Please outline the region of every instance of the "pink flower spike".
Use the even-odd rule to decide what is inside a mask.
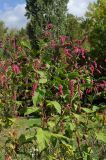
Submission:
[[[99,67],[102,69],[104,68],[100,65]]]
[[[81,44],[81,40],[77,40],[75,41],[77,44]]]
[[[46,37],[50,37],[51,36],[51,32],[47,31],[46,30],[45,35]]]
[[[81,50],[81,54],[83,59],[85,59],[85,52],[84,48],[79,49]]]
[[[98,69],[95,70],[100,74],[101,74],[101,71]]]
[[[97,64],[95,60],[93,63],[94,63],[95,68],[97,68]]]
[[[12,68],[13,72],[17,74],[21,73],[20,72],[20,69],[18,65],[14,64],[13,63]]]
[[[3,74],[1,77],[1,82],[2,88],[4,86],[5,80],[6,78]]]
[[[98,87],[95,87],[95,90],[98,94]]]
[[[91,63],[90,70],[93,76],[94,72],[94,67]]]
[[[13,100],[16,101],[17,96],[16,95],[16,91],[14,91],[13,96]]]
[[[80,82],[78,80],[78,94],[82,100],[82,95],[80,87]]]
[[[70,49],[65,48],[64,51],[66,56],[71,57]]]
[[[67,37],[67,36],[60,36],[60,41],[63,46],[65,41]]]
[[[70,93],[71,97],[74,97],[74,80],[70,80]]]
[[[34,83],[32,86],[32,97],[33,97],[37,88],[38,84],[39,83]]]
[[[47,29],[50,29],[48,30],[53,29],[53,25],[54,24],[50,23],[47,25]]]
[[[63,87],[60,83],[59,88],[60,96],[63,96]]]
[[[74,51],[76,54],[79,53],[79,49],[80,48],[76,47],[75,46]]]
[[[51,48],[55,49],[56,48],[56,44],[55,40],[51,40]]]

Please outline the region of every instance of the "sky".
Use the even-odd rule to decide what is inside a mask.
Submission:
[[[24,17],[25,13],[25,0],[0,0],[0,20],[3,20],[5,23],[7,27],[12,28],[18,28],[25,27],[25,26],[27,22],[27,20],[25,16]],[[69,0],[68,7],[68,11],[73,14],[80,17],[80,16],[84,16],[85,11],[86,12],[88,4],[90,3],[88,2],[93,2],[97,0]]]

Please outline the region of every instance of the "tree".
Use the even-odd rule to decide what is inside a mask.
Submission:
[[[2,40],[5,36],[7,32],[8,28],[6,27],[4,22],[2,21],[0,21],[0,39]]]
[[[40,35],[41,35],[47,24],[51,23],[56,26],[55,35],[53,36],[59,35],[60,32],[61,34],[65,32],[64,29],[64,20],[66,15],[67,7],[68,0],[26,0],[26,15],[29,20],[30,20],[27,26],[27,30],[29,37],[30,40],[33,48],[37,50],[38,49],[39,49],[38,40]]]
[[[86,14],[87,20],[89,31],[90,41],[92,49],[97,51],[101,53],[104,53],[106,49],[106,42],[105,44],[106,40],[106,0],[99,0],[95,3],[90,3],[89,8],[88,6],[88,10]]]
[[[72,38],[73,39],[78,39],[82,37],[83,33],[83,29],[81,28],[82,26],[82,19],[75,16],[71,14],[67,14],[66,23],[65,24],[66,30],[66,34]]]
[[[97,64],[103,65],[101,66],[105,69],[102,69],[102,76],[106,76],[105,64],[106,62],[105,63],[106,51],[106,0],[96,0],[98,1],[94,3],[90,3],[89,8],[88,6],[88,10],[86,14],[87,19],[86,19],[89,36],[91,49],[92,57],[93,55],[94,59],[99,63]]]

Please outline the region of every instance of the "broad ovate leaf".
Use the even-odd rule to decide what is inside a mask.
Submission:
[[[33,97],[32,98],[34,106],[36,106],[38,102],[40,97],[40,93],[36,91]]]
[[[96,132],[95,135],[96,133],[97,140],[104,141],[102,142],[106,143],[106,133],[100,132]]]
[[[61,105],[56,101],[48,101],[48,105],[47,103],[48,106],[52,106],[56,109],[57,113],[61,114]]]
[[[39,108],[33,107],[27,107],[27,109],[25,113],[23,114],[25,115],[29,115],[38,111],[39,111]]]
[[[89,114],[90,113],[96,112],[95,111],[88,108],[82,108],[83,111]]]
[[[51,137],[51,133],[47,131],[42,129],[43,128],[37,128],[37,135],[36,136],[37,140],[38,148],[40,152],[44,150],[48,144]]]
[[[39,81],[40,84],[44,84],[47,83],[47,78],[41,78]]]

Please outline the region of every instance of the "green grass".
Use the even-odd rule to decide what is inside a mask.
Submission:
[[[8,138],[9,134],[10,135],[14,130],[17,136],[17,138],[22,134],[26,134],[24,135],[30,134],[30,135],[34,134],[33,129],[28,130],[28,128],[32,128],[30,127],[35,125],[35,124],[39,126],[41,125],[41,123],[40,119],[32,118],[26,119],[28,118],[13,118],[9,120],[14,123],[12,125],[12,126],[7,128],[3,128],[0,133],[0,160],[4,160],[4,156],[5,152],[4,154],[5,147],[5,143]]]

